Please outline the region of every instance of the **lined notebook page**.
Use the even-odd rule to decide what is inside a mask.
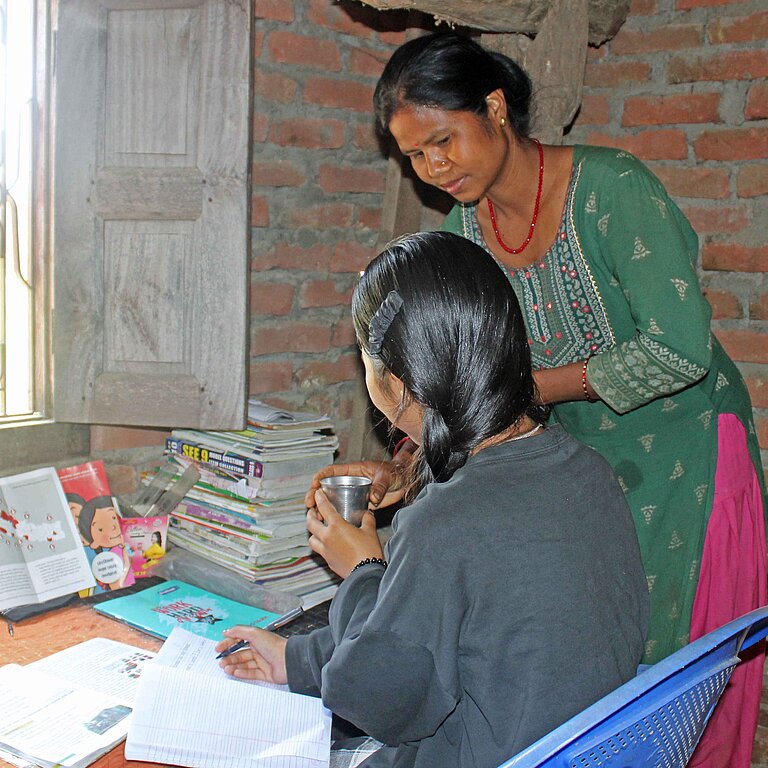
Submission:
[[[244,683],[238,680],[204,676],[191,672],[151,663],[143,673],[125,748],[125,758],[208,768],[325,768],[329,762],[331,717],[320,699]]]
[[[188,631],[180,627],[175,627],[156,656],[156,663],[205,676],[210,676],[228,680],[232,679],[219,665],[215,648],[216,642]],[[290,690],[288,686],[269,683],[261,681],[240,681],[286,691]]]

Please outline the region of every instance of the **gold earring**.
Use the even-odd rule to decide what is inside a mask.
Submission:
[[[500,120],[500,125],[503,129],[505,127],[506,123],[506,119],[503,117],[501,117]]]

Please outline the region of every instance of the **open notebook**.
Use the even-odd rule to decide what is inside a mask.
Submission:
[[[142,674],[125,748],[125,758],[204,768],[327,768],[330,755],[331,715],[320,699],[289,692],[286,687],[247,682],[230,677],[220,668],[216,659],[215,641],[175,628],[153,662]]]

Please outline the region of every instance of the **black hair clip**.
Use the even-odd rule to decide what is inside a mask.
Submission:
[[[403,304],[403,299],[397,291],[391,290],[388,294],[370,321],[368,344],[368,354],[371,356],[378,356],[381,351],[385,336],[393,321]]]

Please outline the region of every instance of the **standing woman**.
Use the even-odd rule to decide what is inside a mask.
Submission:
[[[651,600],[651,621],[644,660],[650,664],[728,620],[767,602],[762,472],[748,393],[738,370],[710,331],[710,308],[700,290],[696,269],[698,243],[693,229],[657,179],[640,161],[622,150],[584,146],[543,146],[529,135],[532,88],[527,74],[513,61],[453,32],[422,37],[400,46],[386,66],[373,96],[378,130],[392,136],[422,181],[448,192],[457,202],[443,226],[486,248],[505,270],[523,309],[537,385],[542,401],[553,405],[553,416],[566,430],[603,454],[612,463],[632,510],[640,541]],[[762,680],[762,658],[742,666],[708,732],[718,745],[701,745],[707,767],[740,768],[749,764]]]

